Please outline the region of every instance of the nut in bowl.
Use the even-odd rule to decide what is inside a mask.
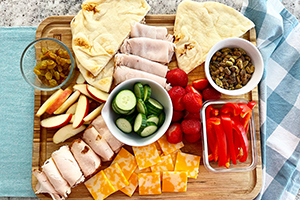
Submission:
[[[71,52],[67,46],[59,40],[52,38],[41,38],[30,43],[25,49],[21,57],[20,65],[22,74],[25,80],[32,86],[36,89],[44,91],[53,91],[66,85],[71,82],[71,81],[74,76],[74,60]]]
[[[255,129],[253,108],[257,103],[254,101],[248,101],[244,99],[232,99],[228,100],[206,101],[201,110],[201,115],[203,126],[203,135],[202,139],[203,145],[203,162],[205,167],[212,172],[240,172],[251,171],[256,167],[258,160],[257,153]],[[215,116],[211,110],[218,109],[218,116]]]
[[[244,39],[240,38],[227,38],[215,44],[210,50],[206,58],[205,65],[205,74],[208,80],[213,87],[220,92],[227,95],[240,95],[245,94],[249,92],[257,86],[261,79],[263,74],[264,66],[262,57],[258,49],[250,42]]]
[[[124,81],[115,87],[110,94],[103,108],[101,113],[106,124],[111,133],[120,141],[125,144],[132,146],[144,146],[152,143],[159,139],[167,130],[172,120],[173,108],[172,103],[167,91],[160,85],[154,81],[143,78],[134,78]],[[139,88],[143,88],[141,93]],[[150,93],[146,91],[150,88]],[[147,92],[149,96],[147,98]]]

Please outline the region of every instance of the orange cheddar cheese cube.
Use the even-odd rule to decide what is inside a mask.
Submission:
[[[162,161],[161,160],[161,159],[154,143],[148,145],[140,147],[132,147],[139,169],[143,169],[149,167],[150,167]]]
[[[153,166],[151,166],[151,171],[154,172],[172,171],[174,171],[174,166],[172,158],[170,154],[166,155],[168,156],[162,156],[161,159],[163,161]]]
[[[165,156],[166,155],[167,155],[183,147],[184,146],[183,142],[181,142],[174,144],[168,142],[167,137],[168,136],[164,135],[159,139],[157,140],[159,141],[157,141],[160,146],[161,149]]]
[[[165,171],[163,172],[162,185],[162,192],[186,192],[187,188],[187,172],[181,171],[173,171],[175,172],[169,171]]]
[[[151,167],[143,168],[145,169],[140,169],[137,167],[134,172],[137,174],[142,173],[152,172],[151,169]]]
[[[178,152],[177,155],[175,166],[175,171],[186,171],[188,175],[188,177],[197,179],[199,167],[200,161],[200,156],[198,156],[181,152]]]
[[[151,172],[149,173],[142,173],[138,174],[139,188],[139,195],[150,195],[161,194],[161,179],[160,172]]]
[[[104,199],[116,191],[116,190],[106,176],[103,171],[102,169],[100,172],[99,172],[84,183],[88,190],[95,200],[99,200]]]
[[[135,157],[129,152],[124,148],[122,148],[116,156],[113,161],[112,164],[117,163],[119,163],[118,164],[127,180],[129,179],[131,175],[137,167],[137,163]]]
[[[138,185],[138,176],[137,174],[133,172],[128,181],[129,183],[129,185],[119,190],[121,191],[130,197],[132,196],[136,189]]]
[[[117,163],[110,165],[110,166],[103,170],[108,179],[111,183],[113,187],[117,190],[118,190],[128,185],[129,183],[127,179],[125,177],[121,169],[118,164],[119,163]]]

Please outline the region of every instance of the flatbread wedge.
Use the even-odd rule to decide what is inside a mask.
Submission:
[[[95,76],[90,72],[84,68],[78,60],[79,59],[76,59],[76,63],[78,68],[80,72],[83,76],[86,81],[91,85],[103,91],[108,93],[109,92],[113,81],[114,63],[114,56],[101,71],[97,76]]]
[[[174,27],[174,32],[176,48],[175,52],[179,68],[183,70],[187,73],[191,72],[195,68],[203,63],[208,53],[212,46],[221,40],[231,37],[239,37],[255,26],[253,22],[236,10],[223,4],[215,2],[210,2],[200,3],[187,0],[178,5]]]
[[[72,47],[77,59],[83,67],[95,76],[97,76],[115,54],[118,50],[123,41],[129,35],[132,23],[141,21],[150,9],[150,7],[145,0],[132,0],[128,1],[118,0],[86,0],[81,6],[82,8],[74,18],[71,23],[72,39]]]

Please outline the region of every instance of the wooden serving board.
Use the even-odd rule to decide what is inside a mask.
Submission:
[[[184,199],[182,198],[196,199],[252,199],[258,195],[262,185],[262,173],[261,156],[258,105],[254,109],[254,116],[256,135],[256,145],[258,148],[258,161],[257,166],[254,170],[247,172],[223,173],[213,173],[208,171],[204,166],[201,157],[201,162],[199,170],[199,174],[197,179],[188,179],[188,183],[187,192],[183,193],[162,193],[161,195],[147,196],[139,196],[138,189],[131,198],[132,199]],[[32,164],[32,169],[40,169],[46,159],[50,158],[53,151],[57,150],[60,146],[68,144],[76,138],[82,135],[77,135],[61,144],[53,144],[52,139],[55,130],[47,130],[40,126],[40,118],[35,116],[34,121],[33,155]],[[36,34],[36,38],[50,37],[58,39],[67,45],[71,50],[71,36],[70,23],[74,16],[53,16],[44,20],[37,29]],[[167,27],[168,31],[172,34],[175,19],[175,15],[147,15],[145,20],[148,25]],[[83,184],[72,189],[69,199],[92,199],[92,197]],[[188,144],[180,150],[184,152],[202,156],[202,143],[199,141],[193,144]],[[42,103],[49,97],[50,93],[35,90],[35,114]],[[250,92],[244,95],[234,97],[223,95],[222,99],[235,98],[243,98],[249,100],[254,100],[258,103],[258,91],[257,87]],[[189,73],[189,85],[194,80],[200,78],[205,77],[203,64]],[[255,29],[251,29],[242,37],[256,44],[256,36]],[[109,199],[130,199],[128,196],[119,191],[106,198]],[[177,67],[176,59],[174,55],[172,62],[169,64],[169,68],[172,69]],[[32,175],[32,187],[35,192],[36,190],[37,179]],[[50,199],[50,195],[41,194],[36,195],[41,199]],[[103,169],[111,163],[103,163]],[[130,147],[125,148],[132,152]]]

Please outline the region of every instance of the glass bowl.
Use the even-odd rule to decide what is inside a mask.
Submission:
[[[235,165],[230,162],[230,165],[228,169],[226,167],[222,166],[220,167],[218,163],[213,160],[209,162],[209,151],[207,135],[206,120],[206,118],[205,113],[207,108],[211,105],[215,108],[216,108],[220,109],[223,105],[230,102],[231,103],[247,103],[249,102],[245,99],[225,99],[227,100],[207,101],[205,102],[201,110],[201,117],[203,125],[203,133],[202,137],[203,151],[203,161],[204,165],[208,171],[215,172],[242,172],[249,171],[253,170],[256,166],[258,161],[258,157],[256,142],[255,128],[254,119],[254,113],[252,109],[252,115],[249,121],[249,127],[247,135],[249,145],[248,156],[246,161],[244,162],[240,162],[238,160],[236,165]]]
[[[74,76],[74,59],[71,52],[67,46],[59,40],[52,38],[42,38],[36,40],[32,42],[27,46],[23,52],[21,57],[20,66],[21,72],[26,82],[32,86],[36,89],[44,91],[53,91],[64,86],[69,84]],[[34,69],[38,64],[39,70],[34,72]],[[43,60],[49,60],[48,64],[44,64],[46,61]],[[51,57],[49,57],[49,52],[52,52]],[[52,85],[48,85],[50,81]],[[40,74],[38,77],[36,73]],[[43,67],[41,66],[43,62]],[[49,50],[47,54],[47,50]],[[46,77],[47,71],[48,73]]]

